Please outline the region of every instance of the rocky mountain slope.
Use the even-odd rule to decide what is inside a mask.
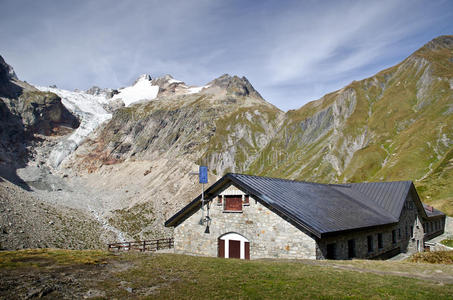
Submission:
[[[152,79],[147,75],[140,76],[133,85],[116,90],[94,87],[85,92],[39,87],[43,92],[57,94],[66,108],[81,121],[77,130],[68,129],[55,135],[40,131],[41,141],[23,145],[24,165],[17,171],[17,177],[30,187],[35,197],[52,205],[61,204],[84,212],[106,231],[120,239],[147,239],[172,235],[171,231],[163,226],[164,221],[201,191],[196,177],[190,175],[201,163],[209,166],[211,183],[228,171],[322,182],[342,182],[400,180],[414,180],[424,200],[452,215],[453,211],[453,121],[453,36],[444,36],[433,40],[399,64],[362,81],[355,81],[338,91],[329,94],[298,109],[284,113],[264,100],[245,77],[224,75],[202,86],[190,86],[169,76]],[[11,133],[22,124],[24,132],[31,128],[21,114],[11,110],[10,99],[0,103],[0,114],[16,116],[16,124],[10,116],[6,132]],[[3,77],[14,83],[14,73],[5,69]],[[6,149],[14,144],[11,138],[2,147]],[[0,151],[1,157],[8,157],[7,151]]]
[[[258,158],[247,172],[257,174],[274,176],[320,182],[346,182],[402,180],[413,180],[421,193],[423,200],[451,214],[453,213],[453,125],[453,36],[442,36],[431,41],[399,64],[362,81],[355,81],[338,91],[331,93],[316,101],[311,102],[299,109],[287,113],[278,132],[263,150]]]
[[[257,156],[261,148],[266,145],[273,131],[277,128],[283,114],[280,110],[263,100],[246,79],[235,76],[224,75],[200,88],[189,87],[185,88],[185,84],[168,77],[154,80],[161,88],[162,92],[153,100],[119,109],[113,113],[112,119],[100,127],[74,154],[62,167],[76,172],[87,179],[94,188],[102,189],[117,190],[118,202],[122,202],[124,208],[113,211],[109,218],[111,222],[137,238],[168,235],[162,224],[171,213],[200,192],[196,177],[191,177],[188,173],[198,169],[198,164],[207,163],[211,168],[211,183],[216,179],[215,174],[222,174],[228,171],[245,171],[247,167]]]
[[[0,249],[12,249],[36,247],[95,248],[102,247],[106,242],[116,239],[115,234],[84,209],[76,208],[62,204],[63,196],[59,194],[64,188],[71,189],[61,178],[53,174],[47,164],[48,155],[59,140],[72,133],[79,125],[79,120],[63,105],[59,96],[50,92],[42,92],[30,85],[19,80],[10,66],[0,56],[0,218]],[[74,192],[69,197],[74,197]]]

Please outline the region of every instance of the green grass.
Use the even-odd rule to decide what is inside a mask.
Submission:
[[[133,206],[129,208],[114,210],[111,217],[109,219],[110,224],[124,232],[126,232],[132,237],[137,240],[141,240],[140,234],[142,230],[152,225],[155,220],[154,213],[152,207],[152,203],[144,202]],[[151,238],[149,235],[147,239]]]
[[[28,250],[6,251],[0,251],[0,269],[10,268],[31,267],[29,266],[39,267],[46,265],[50,265],[54,264],[61,265],[86,264],[95,264],[104,263],[106,259],[112,256],[112,254],[101,250],[74,250],[52,249],[26,249]]]
[[[447,246],[449,247],[453,247],[453,239],[446,239],[441,241],[442,244]]]
[[[348,261],[289,261],[263,260],[249,261],[199,257],[169,254],[145,254],[129,253],[115,255],[100,251],[34,250],[4,252],[0,253],[0,272],[12,269],[10,274],[18,274],[18,280],[23,280],[20,274],[30,273],[30,261],[39,261],[38,258],[50,258],[51,265],[44,266],[47,271],[53,270],[55,278],[59,278],[60,267],[72,264],[71,270],[72,274],[79,272],[91,272],[88,277],[80,276],[83,280],[78,284],[65,287],[85,290],[92,289],[101,290],[105,298],[125,298],[136,297],[140,299],[262,299],[450,299],[453,293],[452,272],[451,267],[405,262],[364,261],[360,260]],[[428,281],[413,277],[419,274],[435,274]],[[439,270],[451,281],[443,281],[436,275]],[[94,268],[85,268],[86,264],[100,265]],[[132,288],[132,293],[126,290],[125,287]],[[66,275],[69,268],[63,269]]]

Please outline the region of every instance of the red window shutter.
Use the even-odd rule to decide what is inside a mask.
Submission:
[[[222,205],[222,197],[220,194],[218,197],[217,203],[218,205]]]
[[[225,241],[221,239],[218,239],[218,257],[224,258],[225,256]]]
[[[242,211],[242,196],[225,196],[225,210],[230,211]]]
[[[249,195],[245,195],[244,198],[244,204],[248,205],[249,203]]]
[[[245,258],[246,260],[250,260],[250,244],[249,242],[245,242]]]

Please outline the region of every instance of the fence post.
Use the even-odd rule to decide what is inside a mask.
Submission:
[[[143,241],[143,252],[145,252],[145,251],[146,247],[145,249],[146,245],[146,241]]]
[[[156,250],[159,250],[159,241],[160,241],[158,238],[157,243]]]

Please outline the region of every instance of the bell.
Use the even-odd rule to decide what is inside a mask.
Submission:
[[[210,232],[209,225],[207,225],[204,233],[207,234],[211,233]]]

